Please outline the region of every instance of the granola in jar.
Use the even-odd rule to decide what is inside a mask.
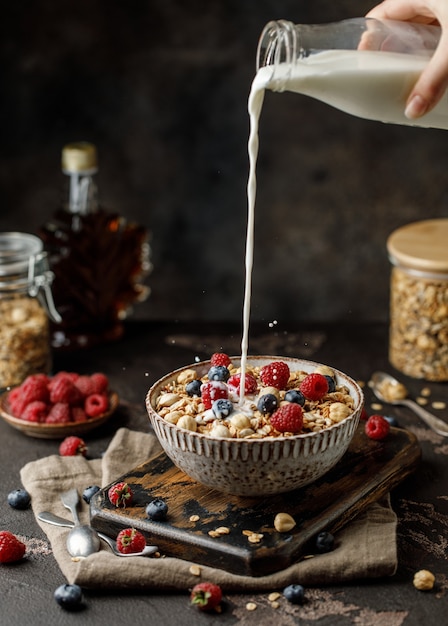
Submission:
[[[412,377],[432,381],[448,381],[448,246],[448,220],[439,219],[420,222],[401,227],[390,236],[387,245],[392,266],[390,293],[390,325],[389,358],[392,365],[401,372]]]
[[[28,375],[41,372],[49,373],[51,364],[48,316],[38,300],[28,297],[19,296],[11,298],[0,298],[0,387],[4,388],[20,384]]]
[[[7,388],[20,384],[27,376],[37,373],[49,373],[51,365],[51,351],[49,335],[49,315],[58,316],[53,304],[51,293],[52,274],[48,269],[48,264],[41,240],[30,234],[14,232],[0,233],[0,388]]]

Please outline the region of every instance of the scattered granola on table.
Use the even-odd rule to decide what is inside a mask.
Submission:
[[[421,570],[416,572],[413,579],[413,583],[415,588],[419,590],[426,591],[432,590],[434,586],[435,580],[435,576],[430,571],[426,570]]]

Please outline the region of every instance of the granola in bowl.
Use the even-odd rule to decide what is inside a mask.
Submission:
[[[291,370],[283,360],[274,360],[266,366],[253,365],[246,368],[246,376],[249,380],[249,393],[245,393],[243,402],[240,393],[240,370],[231,359],[227,366],[211,366],[202,377],[197,369],[182,370],[177,377],[163,388],[156,401],[157,413],[168,422],[191,431],[215,437],[257,439],[269,437],[292,436],[301,433],[318,432],[343,420],[353,413],[355,402],[344,382],[337,382],[334,368],[317,364],[312,373],[323,386],[322,393],[315,395],[301,391],[310,379],[310,373],[301,369]],[[271,418],[280,407],[284,407],[291,403],[300,405],[303,420],[299,429],[281,431],[272,424]],[[277,363],[282,364],[287,371],[286,382],[276,386],[275,375],[272,380],[266,379],[266,369]],[[218,397],[209,401],[202,396],[211,388]],[[238,385],[231,385],[236,378]]]

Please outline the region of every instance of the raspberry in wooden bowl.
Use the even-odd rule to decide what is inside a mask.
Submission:
[[[357,427],[364,402],[363,394],[358,384],[346,374],[324,365],[305,360],[281,357],[254,356],[247,359],[244,398],[240,393],[239,357],[228,358],[227,365],[215,358],[179,369],[163,377],[150,388],[145,399],[150,421],[165,452],[177,467],[199,483],[225,493],[244,496],[265,496],[290,491],[314,482],[330,470],[346,452]]]
[[[91,375],[81,375],[75,372],[60,372],[52,377],[42,374],[34,374],[29,376],[19,385],[3,393],[0,397],[0,415],[9,425],[27,435],[38,438],[55,439],[63,439],[68,436],[83,434],[105,423],[115,411],[119,402],[118,395],[109,389],[109,379],[102,373],[95,373]]]

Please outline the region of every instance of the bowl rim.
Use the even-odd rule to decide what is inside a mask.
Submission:
[[[187,369],[199,368],[201,366],[205,367],[210,363],[210,359],[178,368],[160,378],[151,385],[145,397],[145,402],[149,418],[154,417],[165,428],[211,442],[231,442],[236,445],[247,445],[251,443],[261,443],[290,442],[310,438],[317,438],[341,427],[359,416],[364,405],[364,394],[360,386],[352,377],[333,366],[310,360],[292,357],[257,355],[247,355],[247,364],[252,360],[282,360],[297,363],[305,363],[316,366],[324,365],[332,369],[336,375],[348,380],[353,386],[359,396],[359,405],[356,405],[352,413],[342,420],[317,432],[301,433],[289,436],[270,436],[257,438],[253,437],[248,438],[214,437],[203,433],[187,430],[169,422],[159,415],[156,410],[151,404],[151,398],[156,390],[164,381],[168,382]],[[241,360],[241,356],[229,356],[232,362]]]

